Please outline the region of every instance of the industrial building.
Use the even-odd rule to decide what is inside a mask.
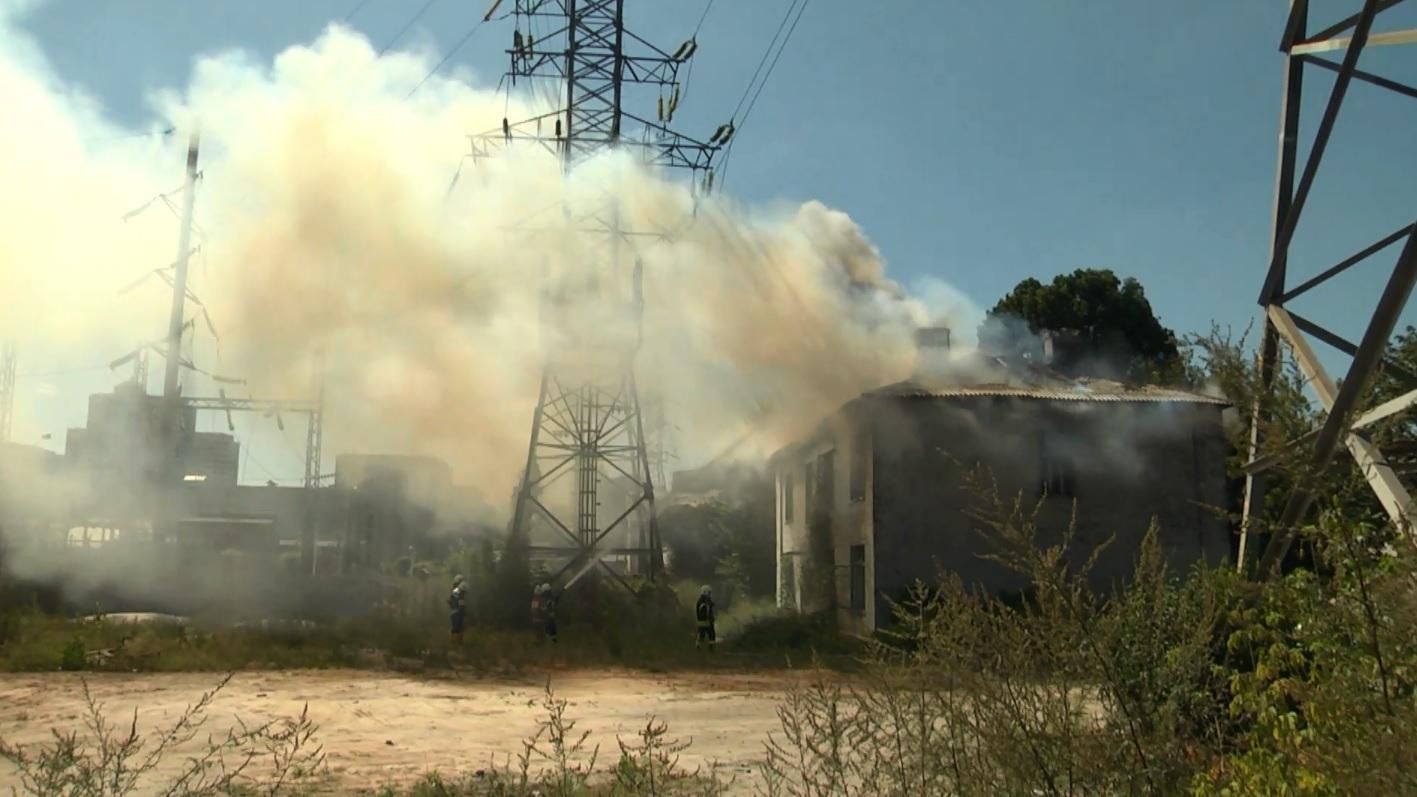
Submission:
[[[1222,426],[1223,400],[1181,391],[1058,377],[1039,360],[986,352],[950,353],[947,330],[922,330],[919,365],[911,379],[868,392],[847,403],[812,434],[775,454],[770,462],[777,489],[778,604],[804,610],[819,609],[804,583],[814,563],[828,554],[838,626],[866,634],[891,622],[892,606],[917,580],[935,584],[942,571],[958,574],[967,586],[998,597],[1026,589],[1027,578],[985,558],[996,549],[972,513],[980,504],[965,482],[968,469],[987,468],[1006,501],[1021,495],[1027,509],[1039,502],[1038,527],[1042,542],[1057,542],[1068,528],[1076,501],[1076,526],[1070,554],[1078,564],[1111,537],[1090,574],[1094,587],[1105,591],[1130,575],[1139,544],[1155,517],[1168,561],[1179,568],[1198,562],[1218,563],[1229,555],[1232,535],[1222,509],[1228,505],[1227,445]]]
[[[370,574],[442,556],[454,540],[482,532],[489,513],[469,488],[454,483],[449,465],[434,458],[383,454],[342,454],[336,457],[332,482],[320,487],[239,483],[240,443],[230,434],[195,431],[198,406],[184,404],[174,475],[165,474],[162,427],[165,400],[128,381],[109,393],[90,396],[86,426],[68,430],[63,455],[30,446],[6,444],[0,452],[0,528],[8,532],[6,543],[68,549],[67,557],[113,556],[115,545],[128,552],[159,545],[168,561],[193,562],[234,555],[255,566],[280,569],[293,576]],[[307,554],[301,546],[311,536],[314,549]],[[171,511],[167,524],[158,515]]]

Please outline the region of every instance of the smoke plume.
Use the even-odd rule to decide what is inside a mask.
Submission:
[[[340,26],[263,64],[237,51],[199,58],[188,86],[154,91],[150,129],[124,129],[108,121],[94,102],[53,76],[34,45],[1,21],[0,86],[18,123],[0,129],[0,166],[10,178],[0,188],[13,227],[0,241],[0,286],[14,310],[0,319],[0,336],[22,335],[51,349],[116,357],[164,329],[166,286],[154,279],[120,296],[117,291],[175,258],[176,224],[162,206],[177,203],[186,136],[201,125],[201,163],[193,285],[216,324],[222,372],[248,380],[236,393],[297,398],[313,394],[317,368],[326,391],[326,450],[435,454],[495,503],[505,501],[520,473],[541,366],[590,331],[643,339],[637,358],[640,392],[677,426],[681,460],[708,456],[745,436],[758,454],[780,445],[860,391],[909,374],[912,329],[930,319],[926,307],[888,279],[881,255],[847,214],[811,201],[796,207],[746,208],[726,198],[701,196],[621,155],[599,157],[563,176],[555,158],[538,149],[511,149],[485,161],[469,159],[467,136],[545,109],[457,79],[425,78],[431,64],[422,55],[393,52],[379,58],[366,39]],[[613,209],[626,230],[667,235],[629,237],[613,255],[589,222]],[[636,260],[643,265],[645,304],[642,324],[630,313],[630,276]]]

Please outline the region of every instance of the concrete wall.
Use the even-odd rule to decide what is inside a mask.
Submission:
[[[90,395],[86,427],[67,430],[64,459],[76,474],[80,474],[102,503],[113,503],[121,494],[144,488],[161,475],[166,455],[162,448],[164,407],[162,396],[147,395],[133,383],[123,383],[111,393]],[[178,448],[182,473],[204,477],[206,482],[233,486],[238,482],[239,446],[230,434],[196,432],[196,410],[189,407],[184,410],[182,424],[186,432]]]
[[[801,589],[803,564],[810,546],[807,477],[827,451],[836,452],[830,518],[838,623],[847,630],[866,632],[890,622],[891,604],[917,580],[937,584],[941,572],[957,573],[970,585],[997,594],[1023,590],[1028,579],[984,558],[997,549],[972,513],[983,507],[967,485],[966,473],[979,466],[987,468],[1005,501],[1020,497],[1029,511],[1042,498],[1046,467],[1071,484],[1073,496],[1055,495],[1044,499],[1039,516],[1040,543],[1057,544],[1070,523],[1075,496],[1078,519],[1071,549],[1079,562],[1114,534],[1116,538],[1098,560],[1092,578],[1097,589],[1106,589],[1130,576],[1138,547],[1154,515],[1159,522],[1162,545],[1174,567],[1185,568],[1198,561],[1221,562],[1231,551],[1228,522],[1206,508],[1226,506],[1225,443],[1218,406],[1186,403],[1047,401],[1014,398],[872,399],[856,403],[821,429],[816,436],[776,457],[779,605],[808,610]],[[850,550],[856,544],[865,547],[865,608],[854,612],[850,605]],[[860,495],[853,501],[850,463],[858,451],[864,452]],[[790,521],[784,511],[788,500],[794,505]]]
[[[1051,402],[1006,398],[900,400],[872,405],[877,477],[875,482],[876,586],[879,595],[900,596],[915,579],[935,582],[940,568],[957,574],[970,586],[995,594],[1020,591],[1028,579],[984,558],[999,549],[973,514],[984,508],[963,477],[967,470],[983,467],[996,483],[999,496],[1007,503],[1021,497],[1026,513],[1042,500],[1038,518],[1038,541],[1046,546],[1060,543],[1077,512],[1069,553],[1078,565],[1111,538],[1090,575],[1095,589],[1110,589],[1129,578],[1141,540],[1155,517],[1164,551],[1173,567],[1186,568],[1199,561],[1218,563],[1230,554],[1230,532],[1227,520],[1206,508],[1226,506],[1225,443],[1218,406],[1186,403]],[[1070,477],[1072,495],[1044,495],[1045,462]]]
[[[874,573],[872,472],[870,436],[856,417],[843,415],[832,420],[817,437],[777,461],[773,474],[777,485],[778,573],[778,605],[808,611],[826,608],[812,603],[802,587],[811,548],[811,523],[825,516],[831,538],[832,574],[836,594],[835,611],[839,626],[849,630],[869,631],[876,602],[873,596]],[[850,553],[852,546],[864,546],[865,561],[865,607],[859,611],[851,609]],[[820,475],[830,459],[830,484],[823,483]],[[791,520],[785,510],[788,500],[792,502]],[[860,470],[853,490],[853,467]],[[829,495],[831,505],[824,505],[823,498]]]

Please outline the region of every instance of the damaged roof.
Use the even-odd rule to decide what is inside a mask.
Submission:
[[[1099,402],[1172,402],[1206,404],[1228,407],[1229,401],[1192,392],[1153,386],[1130,386],[1107,380],[1079,380],[1067,387],[997,384],[982,384],[967,386],[929,387],[908,380],[864,393],[862,398],[931,398],[1008,397],[1041,400]]]
[[[1070,378],[1036,362],[976,352],[952,356],[929,377],[921,375],[869,391],[847,402],[833,417],[857,409],[874,400],[925,399],[1011,398],[1038,401],[1079,402],[1118,404],[1185,404],[1226,408],[1232,406],[1228,400],[1190,391],[1151,385],[1129,384],[1101,378]],[[773,461],[820,436],[831,419],[824,419],[812,434],[776,452],[769,458]]]
[[[1039,363],[973,352],[954,356],[929,378],[918,376],[862,394],[861,399],[884,398],[935,398],[1004,397],[1052,401],[1109,402],[1170,402],[1230,406],[1227,400],[1190,391],[1151,385],[1135,385],[1107,379],[1067,377]]]

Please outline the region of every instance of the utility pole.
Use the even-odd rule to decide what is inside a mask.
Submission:
[[[147,395],[149,375],[148,370],[148,350],[142,349],[135,355],[133,373],[131,379],[140,389],[143,395]]]
[[[516,498],[509,548],[520,547],[554,569],[553,582],[566,589],[596,567],[625,587],[624,574],[657,579],[663,557],[654,512],[655,491],[634,372],[639,333],[617,335],[594,323],[578,325],[571,317],[577,307],[618,308],[611,323],[639,329],[643,305],[642,264],[621,250],[633,233],[622,228],[619,202],[614,197],[608,210],[583,214],[593,226],[579,233],[599,245],[579,245],[547,285],[542,317],[560,325],[545,357],[524,472]],[[625,31],[624,0],[516,0],[508,77],[514,87],[518,80],[553,82],[562,96],[563,107],[519,122],[504,119],[500,129],[472,136],[472,155],[485,157],[496,147],[532,142],[557,154],[567,175],[587,158],[613,150],[637,153],[647,167],[685,168],[711,186],[713,157],[732,137],[732,124],[721,125],[709,142],[700,142],[669,129],[681,93],[677,70],[693,56],[698,42],[687,40],[671,55]],[[628,88],[653,85],[659,92],[655,121],[626,108]],[[582,223],[564,206],[562,211],[574,226]],[[626,43],[638,45],[643,53],[626,53]],[[631,126],[641,135],[626,135]],[[622,565],[618,571],[605,557]]]
[[[173,288],[167,340],[162,402],[162,437],[164,441],[163,459],[157,470],[161,482],[158,486],[160,512],[165,516],[159,525],[164,534],[175,537],[178,508],[178,489],[182,481],[181,462],[185,437],[191,430],[184,429],[184,409],[179,381],[182,339],[185,326],[185,305],[190,248],[196,190],[199,137],[195,131],[190,140],[186,163],[182,214],[177,257],[174,268]]]
[[[163,396],[169,403],[173,415],[180,413],[179,371],[181,360],[181,346],[185,323],[185,303],[196,185],[199,141],[198,133],[193,133],[189,146],[186,165],[186,176],[183,192],[183,206],[177,256],[174,267],[173,288],[167,342],[167,353],[164,377]]]
[[[1356,67],[1366,48],[1417,43],[1417,30],[1373,32],[1375,19],[1406,0],[1361,0],[1354,13],[1311,34],[1309,0],[1291,0],[1289,16],[1279,48],[1286,58],[1279,144],[1280,148],[1270,259],[1259,302],[1264,314],[1265,328],[1261,356],[1262,383],[1250,448],[1239,560],[1239,568],[1264,578],[1278,571],[1316,494],[1311,474],[1323,471],[1340,447],[1347,448],[1398,531],[1411,535],[1415,518],[1411,494],[1365,431],[1371,426],[1409,410],[1417,401],[1417,375],[1384,356],[1395,327],[1417,281],[1417,220],[1399,217],[1397,230],[1295,287],[1287,284],[1293,241],[1349,87],[1356,79],[1408,99],[1417,98],[1416,88]],[[1270,391],[1277,369],[1281,343],[1286,345],[1326,413],[1319,430],[1291,444],[1305,466],[1278,517],[1269,522],[1262,518],[1265,473],[1278,458],[1261,454]],[[1397,243],[1403,242],[1384,290],[1372,308],[1362,339],[1355,344],[1289,308],[1289,302]],[[1321,68],[1336,75],[1301,165],[1299,140],[1303,77],[1307,68]],[[1405,395],[1358,415],[1358,403],[1380,369],[1407,388]],[[1312,349],[1311,338],[1353,358],[1342,380],[1333,379]]]
[[[315,410],[308,414],[305,467],[304,472],[304,520],[302,536],[302,571],[310,575],[316,574],[317,562],[319,495],[322,461],[323,414],[324,406],[324,357],[322,351],[317,351],[314,358],[313,371],[316,394]]]
[[[12,434],[17,368],[17,350],[14,342],[6,342],[0,352],[0,443],[9,442]]]

